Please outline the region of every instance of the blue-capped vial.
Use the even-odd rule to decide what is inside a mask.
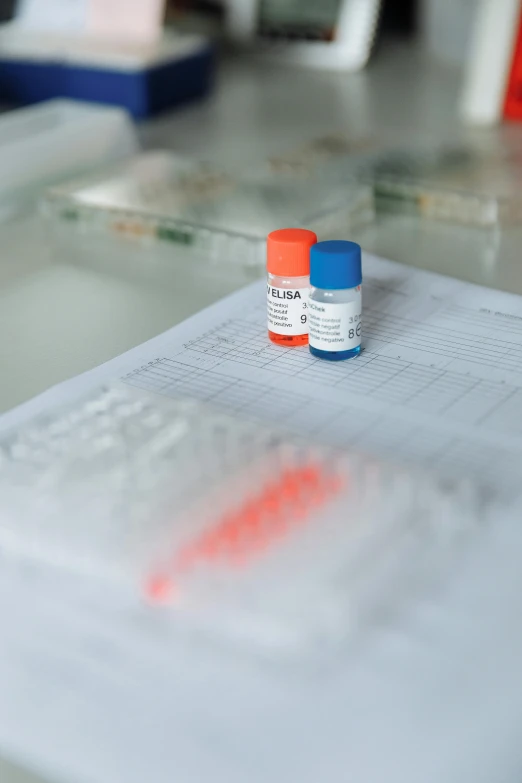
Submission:
[[[361,351],[362,278],[361,247],[354,242],[339,240],[331,240],[317,243],[310,248],[310,293],[308,313],[309,337],[310,352],[317,357],[333,361],[344,360],[357,356]]]

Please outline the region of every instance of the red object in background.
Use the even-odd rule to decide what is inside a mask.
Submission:
[[[522,8],[519,17],[517,34],[512,58],[510,74],[507,83],[506,94],[504,102],[503,115],[504,119],[509,120],[518,121],[522,121]]]

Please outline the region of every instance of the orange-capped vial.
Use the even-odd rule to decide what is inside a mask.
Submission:
[[[308,305],[310,262],[310,249],[317,241],[317,235],[310,230],[289,228],[271,232],[267,238],[267,296],[268,336],[272,342],[287,347],[308,345]]]

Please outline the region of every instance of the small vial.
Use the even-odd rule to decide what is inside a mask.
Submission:
[[[357,356],[361,351],[362,276],[361,249],[359,245],[353,242],[338,240],[318,242],[311,248],[310,257],[309,340],[310,351],[314,356],[332,361],[344,360]]]
[[[308,345],[308,305],[310,261],[310,248],[318,241],[315,232],[304,229],[282,229],[269,233],[267,240],[267,298],[268,336],[273,343],[287,347]]]

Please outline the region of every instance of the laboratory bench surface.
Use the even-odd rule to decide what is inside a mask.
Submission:
[[[32,215],[1,226],[0,289],[0,412],[11,408],[52,385],[103,362],[170,327],[248,281],[243,273],[229,266],[218,271],[200,259],[184,258],[179,250],[139,245],[80,234],[58,241],[42,218]],[[226,59],[221,65],[215,93],[210,99],[144,124],[139,131],[144,148],[160,147],[218,162],[222,166],[241,167],[323,133],[342,131],[357,136],[383,135],[407,144],[410,139],[450,135],[458,125],[457,106],[461,81],[458,67],[435,62],[421,51],[406,45],[382,46],[366,71],[356,74],[333,74],[262,65],[252,60]],[[522,293],[522,274],[519,270],[519,249],[522,245],[522,231],[497,232],[469,229],[406,218],[380,219],[377,224],[353,235],[365,249],[401,261]]]
[[[251,279],[249,275],[230,265],[218,269],[167,247],[159,249],[86,234],[55,235],[43,219],[33,214],[0,226],[0,411],[4,411],[50,386],[109,359],[172,326]],[[356,75],[330,74],[261,65],[251,60],[226,59],[221,65],[215,94],[206,101],[147,123],[138,130],[145,148],[166,148],[233,166],[242,166],[320,134],[339,130],[356,135],[387,134],[405,143],[416,138],[447,136],[459,126],[457,109],[461,78],[457,67],[435,62],[416,48],[402,45],[381,46],[367,70]],[[396,260],[522,294],[522,230],[502,232],[462,228],[404,217],[380,219],[378,223],[353,234],[365,249]],[[1,783],[34,783],[35,778],[0,762]]]

